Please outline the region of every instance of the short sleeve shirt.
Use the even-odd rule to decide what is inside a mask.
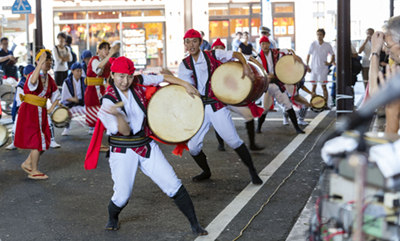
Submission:
[[[318,41],[314,41],[311,45],[309,49],[308,54],[313,56],[312,57],[311,68],[312,72],[317,73],[326,72],[327,66],[325,65],[325,61],[327,61],[328,55],[334,55],[334,52],[332,46],[328,43],[324,42],[320,45]]]
[[[2,48],[0,51],[0,57],[4,57],[9,55],[13,55],[13,52],[10,50],[8,50],[7,54]],[[2,69],[3,65],[5,65],[11,60],[6,60],[8,61],[0,62],[0,66]]]

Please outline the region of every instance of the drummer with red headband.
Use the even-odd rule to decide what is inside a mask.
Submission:
[[[247,147],[237,134],[230,112],[223,103],[219,102],[215,97],[211,88],[211,77],[218,66],[235,58],[238,59],[243,66],[243,78],[247,76],[253,79],[254,75],[242,53],[231,51],[226,51],[218,49],[210,51],[201,51],[200,46],[202,42],[202,37],[198,31],[192,29],[187,31],[184,37],[184,44],[190,55],[183,59],[179,67],[178,77],[188,82],[196,87],[200,93],[205,107],[205,114],[204,121],[200,129],[195,136],[192,137],[188,143],[190,153],[196,162],[203,171],[200,175],[193,177],[193,181],[202,181],[211,177],[211,172],[207,162],[207,158],[202,149],[204,137],[212,125],[222,138],[231,148],[235,150],[244,164],[248,167],[251,176],[252,184],[263,184],[253,164],[252,158]]]
[[[258,116],[253,116],[253,113],[249,107],[250,106],[236,106],[228,105],[227,108],[232,111],[239,114],[240,115],[246,120],[246,127],[249,138],[250,145],[249,149],[253,151],[263,150],[266,147],[261,147],[256,144],[255,143],[255,134],[254,121],[254,117],[260,117]],[[221,49],[221,50],[225,50],[225,44],[218,38],[212,45],[212,50]],[[218,150],[223,151],[225,151],[224,144],[223,140],[222,139],[217,132],[215,132],[219,143]],[[262,113],[263,109],[259,108],[261,109],[260,114]],[[255,105],[254,102],[253,105]]]
[[[267,36],[263,36],[260,41],[261,50],[256,60],[262,64],[269,77],[271,81],[269,85],[268,90],[264,95],[263,106],[264,104],[264,112],[258,120],[257,132],[261,134],[261,129],[262,125],[265,120],[267,113],[268,115],[269,108],[272,104],[272,100],[271,96],[275,98],[278,103],[284,108],[293,124],[297,133],[302,134],[306,133],[299,127],[297,120],[296,115],[293,109],[293,106],[286,92],[284,84],[280,81],[279,81],[275,75],[275,66],[278,60],[286,54],[276,49],[270,49],[270,41]],[[295,61],[303,62],[297,55],[294,55]]]
[[[133,75],[135,70],[133,62],[124,56],[117,58],[110,58],[111,72],[110,85],[102,100],[102,104],[98,114],[99,119],[106,129],[109,136],[110,152],[109,162],[114,183],[114,193],[108,205],[109,220],[105,228],[109,230],[119,230],[118,216],[130,199],[138,166],[148,176],[169,196],[188,219],[192,230],[198,236],[209,234],[200,225],[197,219],[192,201],[187,191],[178,178],[157,144],[150,138],[152,134],[148,126],[146,117],[148,101],[144,86],[157,85],[163,81],[183,86],[194,99],[194,95],[200,96],[197,90],[188,83],[173,76],[151,75]],[[88,155],[85,161],[85,169],[92,169],[96,167],[98,156],[93,159]],[[103,131],[97,123],[91,144],[101,138]],[[101,145],[99,141],[97,148]]]
[[[97,120],[97,113],[100,107],[100,98],[104,95],[105,91],[104,83],[104,79],[108,79],[110,75],[110,65],[109,60],[115,53],[119,52],[119,45],[115,45],[112,49],[109,42],[103,40],[98,47],[97,56],[93,56],[89,61],[86,74],[87,76],[85,83],[87,86],[84,96],[84,100],[86,109],[86,122],[89,127],[89,134],[92,134]]]
[[[50,50],[42,49],[36,56],[37,67],[27,78],[27,80],[24,86],[24,96],[20,95],[22,103],[19,109],[14,144],[17,148],[26,149],[31,149],[30,155],[21,166],[22,169],[29,174],[27,178],[36,179],[48,179],[49,177],[38,170],[38,164],[41,154],[50,147],[51,137],[47,113],[51,113],[58,104],[60,97],[60,93],[56,84],[48,72],[51,68],[52,64],[52,55]],[[47,101],[49,98],[52,103],[50,109],[47,109]],[[43,75],[40,74],[41,71]]]

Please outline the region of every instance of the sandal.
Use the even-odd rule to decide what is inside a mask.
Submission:
[[[28,167],[23,166],[22,164],[21,167],[26,173],[31,174],[31,171],[33,170],[26,168]]]
[[[42,173],[40,174],[28,175],[28,178],[38,180],[44,180],[49,178],[48,176]]]

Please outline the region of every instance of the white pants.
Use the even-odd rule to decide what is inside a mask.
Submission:
[[[135,153],[131,148],[127,148],[125,153],[117,153],[111,152],[110,155],[109,162],[114,183],[113,189],[114,193],[111,199],[116,206],[123,207],[127,203],[131,196],[132,190],[134,184],[137,168],[140,167],[142,172],[153,180],[167,196],[172,197],[177,193],[182,184],[180,179],[178,179],[172,167],[168,162],[157,144],[153,140],[150,144],[151,148],[151,153],[149,158],[142,157]]]
[[[233,149],[240,147],[243,143],[243,142],[238,135],[231,117],[230,111],[225,107],[215,112],[210,105],[205,105],[205,115],[203,123],[199,131],[189,140],[188,145],[189,151],[191,155],[198,155],[202,149],[204,137],[212,125],[214,128],[224,141]]]
[[[228,105],[227,108],[232,111],[240,115],[244,118],[245,118],[246,122],[248,122],[254,119],[253,114],[251,112],[250,108],[247,106],[234,106]]]
[[[76,106],[69,108],[70,113],[72,114],[72,118],[75,118],[80,123],[83,121],[79,121],[79,118],[81,118],[85,117],[86,113],[86,107],[84,106]],[[69,129],[70,129],[70,123],[64,128]]]
[[[272,100],[272,96],[285,110],[286,111],[292,108],[293,108],[293,106],[287,94],[288,93],[282,93],[277,84],[270,84],[268,90],[264,95],[263,101],[264,113],[265,114],[269,109],[272,104],[273,98]]]

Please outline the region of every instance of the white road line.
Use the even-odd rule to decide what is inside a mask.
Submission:
[[[262,187],[269,179],[274,173],[309,135],[326,116],[330,111],[323,111],[315,117],[312,121],[304,130],[307,133],[302,135],[297,135],[289,145],[276,156],[274,160],[263,169],[260,173],[260,177],[263,181],[262,185],[257,186],[250,183],[219,215],[205,228],[210,233],[206,236],[201,236],[195,239],[195,241],[214,241],[221,233],[225,228],[251,199]],[[239,233],[239,230],[236,231]]]

